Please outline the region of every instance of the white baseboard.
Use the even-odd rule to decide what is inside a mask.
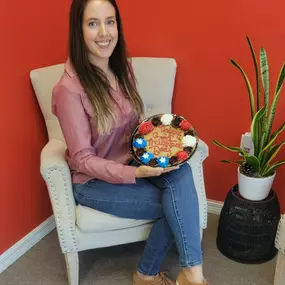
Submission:
[[[220,215],[222,208],[224,203],[219,201],[212,200],[208,200],[208,213],[213,214]]]
[[[54,217],[52,216],[45,221],[35,229],[14,245],[1,255],[0,256],[0,273],[6,269],[22,256],[55,228],[55,224]],[[215,214],[219,215],[221,211],[223,204],[222,202],[213,200],[208,200],[208,213]]]
[[[22,239],[15,244],[1,255],[0,256],[0,273],[2,272],[10,266],[30,249],[35,245],[44,237],[48,234],[55,228],[55,224],[54,217],[52,216],[45,221],[31,232]]]

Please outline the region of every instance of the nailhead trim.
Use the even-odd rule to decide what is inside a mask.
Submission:
[[[279,223],[276,236],[275,243],[276,248],[284,254],[285,254],[285,244],[280,245],[282,244],[280,243],[285,241],[285,237],[284,236],[282,242],[280,239],[281,232],[280,234],[281,230],[281,226],[284,232],[283,235],[285,232],[283,228],[284,226],[285,228],[285,214],[283,215],[282,215],[280,220]]]
[[[201,150],[197,151],[200,153],[200,163],[201,167],[197,168],[199,169],[199,173],[200,183],[201,186],[199,190],[201,195],[204,199],[203,198],[204,203],[203,208],[204,215],[202,216],[204,217],[203,220],[202,228],[206,228],[207,224],[207,203],[205,191],[204,182],[202,174],[202,170],[201,169],[204,158],[203,152]]]
[[[79,250],[76,239],[75,232],[75,228],[72,217],[71,212],[70,201],[68,193],[68,189],[67,184],[66,182],[64,184],[64,191],[68,210],[69,224],[69,233],[72,237],[73,244],[73,248],[69,248],[66,246],[65,237],[64,239],[63,229],[60,221],[61,221],[59,202],[59,199],[57,195],[56,189],[52,182],[51,177],[53,171],[55,171],[59,170],[63,180],[64,181],[67,181],[67,180],[62,170],[63,169],[58,169],[56,166],[48,171],[47,180],[49,187],[51,190],[55,203],[55,209],[56,213],[53,213],[56,215],[57,219],[57,227],[59,232],[59,236],[62,246],[63,251],[64,253],[73,251],[77,251]]]
[[[200,187],[197,189],[196,189],[201,199],[199,199],[199,208],[202,200],[203,201],[201,207],[204,207],[202,208],[203,214],[203,219],[202,221],[200,220],[201,225],[199,226],[204,229],[207,227],[207,212],[208,208],[207,207],[207,203],[205,189],[204,181],[202,173],[202,165],[203,161],[205,158],[203,151],[198,146],[197,153],[198,157],[199,155],[199,163],[200,163],[199,167],[195,167],[196,172],[199,179],[200,179],[199,183]]]

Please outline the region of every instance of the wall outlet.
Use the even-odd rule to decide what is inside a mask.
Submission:
[[[252,141],[251,134],[250,132],[246,132],[245,134],[242,134],[240,144],[240,148],[241,148],[247,153],[251,155],[255,154],[254,153],[254,146]],[[240,155],[241,157],[241,154]]]

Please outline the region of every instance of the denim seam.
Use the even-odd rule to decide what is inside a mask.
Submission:
[[[182,239],[182,245],[184,250],[186,262],[188,265],[188,256],[187,243],[185,239],[184,238],[184,231],[177,213],[179,212],[177,207],[176,200],[174,198],[173,192],[175,189],[174,185],[170,181],[165,178],[163,178],[164,180],[172,190],[172,191],[170,191],[172,199],[173,204],[175,211],[174,210],[176,219],[177,220],[181,235]]]
[[[160,252],[159,252],[148,243],[145,244],[153,250],[155,250],[155,257],[153,258],[153,262],[151,264],[150,269],[146,272],[142,270],[139,267],[138,270],[139,272],[145,275],[149,275],[153,268],[156,258]],[[173,242],[173,238],[171,241],[167,240],[167,241],[163,246],[163,250],[161,252],[164,252],[169,246],[169,244]],[[156,275],[155,273],[154,277]]]
[[[138,202],[132,201],[126,201],[120,200],[122,201],[117,201],[115,202],[124,203],[129,203],[142,205],[141,204],[153,205],[157,206],[158,204],[162,209],[162,204],[158,203],[152,203],[152,201],[147,201],[143,202],[139,201]],[[110,202],[110,200],[95,199],[90,197],[86,197],[84,194],[80,193],[79,193],[76,191],[75,191],[77,195],[83,197],[85,199],[90,201],[90,200],[94,202]]]
[[[153,257],[152,262],[149,270],[148,273],[147,271],[145,275],[149,275],[154,265],[156,258],[154,258]],[[157,250],[155,253],[155,257],[157,256]],[[147,246],[149,246],[148,243]]]
[[[170,242],[170,241],[173,242],[173,239],[169,241],[169,239],[163,244],[163,248],[166,248],[167,246]],[[147,245],[152,249],[157,250],[153,247],[152,247],[147,241]]]
[[[180,264],[181,267],[184,268],[188,268],[200,265],[202,265],[202,261],[199,261],[195,262],[188,262],[184,264]]]
[[[138,269],[137,271],[142,274],[145,275],[149,275],[149,273],[144,271],[139,268]],[[153,276],[155,276],[154,274]]]

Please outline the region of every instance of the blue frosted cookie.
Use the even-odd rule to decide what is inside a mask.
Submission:
[[[145,164],[149,163],[150,160],[154,158],[154,155],[153,154],[149,152],[145,152],[140,158],[141,161],[143,161],[141,162]]]
[[[164,168],[168,166],[169,162],[169,158],[165,156],[162,156],[158,158],[157,159],[158,166]]]
[[[147,145],[147,141],[143,138],[138,138],[133,141],[133,146],[138,149],[141,148],[145,148]]]

